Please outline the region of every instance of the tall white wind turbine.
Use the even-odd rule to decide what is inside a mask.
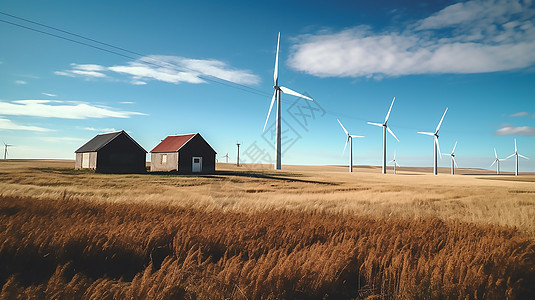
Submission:
[[[353,172],[353,153],[352,138],[363,138],[364,136],[351,135],[345,128],[339,120],[337,119],[338,122],[347,136],[347,137],[344,148],[344,153],[347,146],[348,140],[350,144],[349,166],[349,172]]]
[[[529,159],[528,158],[518,153],[517,148],[516,137],[514,140],[515,148],[515,152],[506,158],[507,159],[513,156],[516,156],[515,165],[515,176],[518,176],[519,162],[519,157],[521,157],[525,159]]]
[[[263,131],[265,130],[273,105],[276,99],[277,104],[276,121],[276,135],[275,152],[276,160],[275,165],[275,169],[280,170],[281,168],[281,92],[286,94],[295,96],[309,100],[313,102],[313,99],[298,93],[288,88],[278,85],[278,61],[279,53],[280,35],[279,31],[278,38],[276,56],[274,72],[274,93],[271,102],[267,117],[265,123]]]
[[[391,110],[395,100],[395,97],[394,97],[388,112],[385,119],[384,123],[381,124],[379,123],[368,122],[368,124],[378,126],[383,128],[383,148],[382,167],[382,173],[386,175],[386,134],[387,130],[399,143],[399,140],[388,126],[387,124]]]
[[[497,166],[497,172],[498,176],[500,173],[500,161],[505,159],[499,159],[497,155],[496,149],[494,147],[495,159],[491,165],[490,164],[489,168],[493,166],[496,162]]]
[[[434,133],[426,132],[417,132],[420,134],[434,136],[434,175],[438,175],[438,156],[439,154],[441,158],[438,137],[438,133],[441,126],[443,120],[448,109],[447,107]],[[438,150],[438,155],[437,153]]]
[[[394,155],[393,160],[390,161],[390,163],[393,163],[394,169],[394,174],[396,174],[396,166],[399,167],[400,167],[396,160],[396,151],[394,151]]]
[[[451,156],[451,175],[454,175],[455,171],[455,167],[459,168],[458,167],[455,159],[455,155],[454,152],[456,148],[457,142],[458,141],[456,141],[452,151],[450,154],[444,154]]]
[[[8,147],[12,146],[14,146],[10,144],[6,144],[6,143],[2,141],[2,142],[4,145],[4,160],[8,159],[7,158],[8,151]]]

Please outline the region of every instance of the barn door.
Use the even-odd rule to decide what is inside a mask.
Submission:
[[[82,168],[89,168],[90,166],[90,153],[83,153],[82,156]]]
[[[192,172],[201,172],[202,168],[202,157],[193,157],[192,160]]]

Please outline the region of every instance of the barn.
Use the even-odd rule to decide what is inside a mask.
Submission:
[[[91,169],[101,173],[135,173],[146,172],[146,155],[147,151],[142,147],[124,131],[119,131],[99,134],[75,151],[76,156],[75,169]]]
[[[181,173],[210,173],[215,171],[216,152],[205,140],[199,133],[190,134],[169,136],[162,140],[151,152],[151,171],[166,171],[164,172],[175,171]]]

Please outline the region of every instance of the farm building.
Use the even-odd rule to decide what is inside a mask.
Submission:
[[[215,166],[216,152],[204,139],[199,133],[192,134],[169,136],[167,137],[151,151],[151,171],[176,171],[180,173],[194,173],[196,172],[205,173],[215,172]]]
[[[146,172],[146,155],[147,151],[143,148],[124,131],[118,131],[109,133],[99,134],[75,151],[76,155],[75,168],[80,169],[86,168],[95,170],[102,173],[133,173]]]

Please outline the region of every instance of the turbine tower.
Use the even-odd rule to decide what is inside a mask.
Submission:
[[[276,159],[275,166],[276,171],[281,169],[281,105],[281,92],[286,94],[295,96],[309,100],[313,102],[313,99],[298,93],[288,88],[278,85],[278,59],[279,53],[280,35],[279,31],[278,38],[276,56],[274,72],[274,93],[271,102],[267,117],[265,123],[263,131],[265,131],[266,126],[275,100],[277,101],[276,118],[276,131],[275,154]]]
[[[515,147],[515,152],[506,158],[507,159],[513,156],[516,156],[515,165],[515,176],[518,176],[519,162],[519,157],[521,157],[525,159],[529,159],[528,158],[518,153],[517,149],[516,138],[514,139]]]
[[[452,151],[450,154],[444,154],[451,156],[451,175],[454,175],[455,171],[455,167],[459,168],[458,167],[455,159],[455,155],[454,152],[456,148],[457,142],[458,141],[456,141]]]
[[[447,107],[434,133],[426,132],[418,132],[419,134],[423,134],[427,135],[434,136],[434,175],[438,175],[438,156],[439,154],[441,158],[439,145],[438,138],[438,133],[443,120],[448,109]],[[437,150],[438,151],[438,155],[437,154]]]
[[[353,155],[352,138],[362,138],[365,136],[350,135],[349,133],[338,119],[337,120],[338,122],[344,131],[347,136],[347,137],[344,148],[344,153],[347,146],[348,140],[350,144],[349,166],[349,172],[353,172]]]
[[[496,149],[494,147],[495,159],[491,165],[490,164],[489,168],[493,166],[496,162],[497,166],[497,172],[498,176],[500,173],[500,161],[505,159],[499,159],[497,155]]]
[[[389,162],[395,164],[393,165],[394,167],[394,174],[396,174],[396,166],[399,167],[400,167],[396,160],[396,151],[394,151],[394,155],[393,160],[392,160]]]
[[[14,146],[10,144],[6,144],[6,143],[2,141],[2,142],[4,145],[4,160],[8,159],[7,158],[8,151],[8,147],[12,146]]]
[[[384,123],[381,124],[379,123],[368,122],[368,124],[378,126],[383,128],[383,148],[382,167],[382,173],[386,175],[386,134],[387,130],[399,143],[399,140],[388,126],[387,124],[391,110],[395,100],[395,97],[394,97],[388,112],[385,119]]]

